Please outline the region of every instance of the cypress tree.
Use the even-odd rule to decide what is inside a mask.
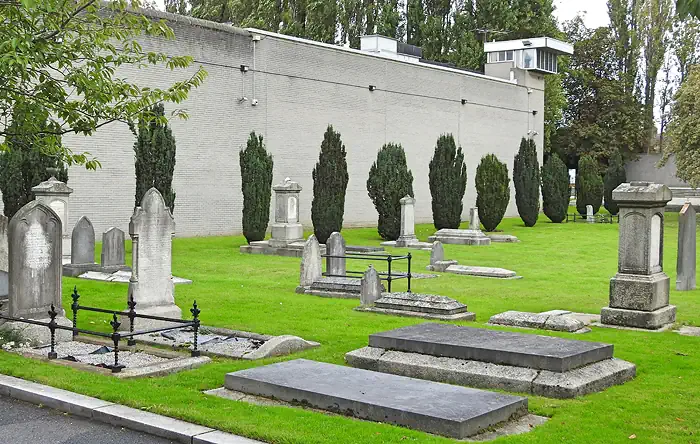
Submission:
[[[510,191],[507,165],[499,161],[497,157],[493,154],[488,154],[481,159],[476,171],[476,185],[477,195],[476,204],[478,208],[480,220],[486,230],[490,232],[494,231],[503,218],[510,198]]]
[[[340,232],[342,228],[346,193],[349,178],[346,157],[346,149],[342,142],[340,133],[335,131],[330,124],[324,135],[318,161],[312,172],[313,182],[313,198],[311,208],[311,214],[315,236],[320,243],[325,243],[333,232]]]
[[[413,178],[411,171],[407,167],[405,152],[400,144],[388,143],[379,150],[377,157],[370,170],[367,185],[368,194],[378,213],[378,233],[384,240],[397,240],[400,234],[400,219],[401,207],[400,200],[407,195],[414,196],[412,184]]]
[[[543,213],[554,223],[560,223],[565,220],[568,209],[570,197],[570,190],[569,185],[570,181],[568,169],[559,156],[555,154],[551,154],[542,168],[542,183]]]
[[[519,150],[515,157],[513,171],[513,179],[516,195],[516,202],[519,214],[526,227],[531,227],[535,225],[538,218],[540,202],[540,169],[537,154],[536,145],[533,139],[522,138]]]
[[[616,216],[619,212],[619,206],[612,200],[612,193],[615,188],[621,184],[626,182],[626,174],[622,157],[619,151],[616,151],[611,157],[605,174],[604,183],[604,204],[609,213]]]
[[[266,151],[262,135],[257,136],[255,132],[251,132],[245,149],[239,151],[239,162],[241,173],[241,181],[243,197],[243,207],[242,224],[243,234],[248,242],[264,240],[269,221],[272,181],[273,177],[273,160],[271,155]]]
[[[434,225],[437,230],[448,228],[456,229],[460,226],[463,207],[462,201],[466,188],[467,178],[466,165],[464,161],[464,155],[461,147],[457,147],[452,133],[439,136],[434,153],[429,165],[429,183],[432,199],[432,208]]]
[[[20,102],[16,102],[12,111],[11,123],[7,128],[7,135],[6,140],[7,150],[0,154],[0,190],[2,194],[5,216],[11,218],[23,206],[34,199],[31,188],[53,176],[63,182],[68,182],[68,173],[65,165],[59,157],[52,155],[61,144],[61,136],[51,135],[23,135],[23,128],[28,127],[32,128],[34,134],[44,130],[49,130],[48,113],[44,112],[36,107]]]
[[[151,118],[147,120],[143,118],[139,121],[137,139],[134,145],[136,182],[135,206],[140,206],[142,198],[151,187],[155,187],[162,195],[167,206],[174,213],[175,192],[171,189],[176,157],[176,146],[174,137],[165,117],[164,107],[161,103],[154,105],[149,112]]]
[[[584,155],[579,160],[576,178],[576,204],[577,210],[582,216],[586,216],[586,209],[587,205],[592,205],[594,214],[598,212],[602,203],[604,189],[603,182],[599,171],[597,162],[590,156]]]

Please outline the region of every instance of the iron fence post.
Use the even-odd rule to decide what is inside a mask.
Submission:
[[[119,348],[119,342],[122,336],[118,333],[118,329],[121,324],[117,319],[117,315],[113,313],[113,319],[110,323],[113,329],[112,338],[114,346],[114,364],[111,369],[112,373],[119,373],[125,366],[120,365],[118,360]]]
[[[77,286],[74,286],[73,292],[71,296],[73,301],[71,307],[73,314],[73,330],[72,334],[74,339],[79,335],[77,328],[77,318],[79,307],[79,300],[80,296],[77,290]]]
[[[198,317],[201,312],[198,308],[196,300],[193,302],[193,306],[190,310],[193,317],[194,338],[193,345],[193,349],[191,352],[191,357],[200,357],[200,352],[198,349],[198,332],[200,324],[200,321]]]
[[[55,342],[56,320],[57,313],[53,304],[52,303],[50,309],[48,313],[50,317],[49,327],[50,331],[50,351],[48,355],[48,359],[52,360],[57,358],[57,354],[55,350]]]
[[[134,322],[136,315],[135,309],[136,303],[134,300],[132,293],[129,298],[128,303],[129,311],[128,315],[130,322],[130,333],[133,334],[134,330]],[[130,336],[127,342],[127,346],[132,346],[136,345],[136,341],[134,337]]]
[[[411,293],[411,266],[412,256],[410,252],[407,255],[408,266],[407,283],[407,289],[408,293]]]
[[[392,266],[391,268],[392,261],[392,257],[390,254],[387,258],[388,267],[388,275],[387,279],[388,283],[388,292],[391,293],[392,275]]]

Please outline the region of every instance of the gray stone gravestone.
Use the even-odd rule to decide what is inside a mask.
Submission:
[[[4,299],[8,294],[8,278],[9,264],[8,241],[8,218],[0,214],[0,299]]]
[[[360,301],[362,305],[371,305],[382,296],[382,286],[379,274],[371,264],[364,274],[361,283]]]
[[[400,235],[395,244],[396,247],[407,247],[411,244],[416,244],[418,240],[415,234],[415,204],[416,200],[408,195],[400,200],[401,208],[401,214]]]
[[[328,256],[345,256],[346,252],[346,243],[340,232],[333,232],[326,243],[326,251]],[[345,276],[346,272],[346,259],[339,257],[326,257],[326,268],[329,276]]]
[[[283,182],[272,187],[275,194],[275,220],[271,227],[271,238],[268,242],[269,246],[274,247],[284,247],[291,243],[303,241],[303,227],[299,222],[299,198],[302,187],[296,182],[287,177]]]
[[[101,267],[102,271],[107,272],[113,272],[130,269],[125,263],[125,233],[117,227],[112,227],[102,234]]]
[[[9,317],[24,318],[49,322],[48,312],[53,304],[58,315],[57,322],[61,325],[71,325],[64,315],[61,303],[62,251],[63,230],[61,220],[49,206],[36,200],[28,203],[15,214],[9,224],[8,231],[9,263]],[[47,327],[28,324],[20,322],[7,322],[2,329],[17,330],[24,340],[46,345],[50,340],[50,333]],[[57,341],[71,340],[72,332],[57,329],[56,334]]]
[[[480,228],[480,222],[477,208],[470,208],[470,220],[469,229],[441,229],[427,239],[431,242],[438,241],[448,244],[473,245],[490,245],[491,239],[484,234]]]
[[[455,260],[444,260],[444,249],[442,243],[439,241],[434,241],[432,245],[430,259],[430,264],[425,268],[430,271],[435,271],[444,272],[450,266],[459,263]]]
[[[470,208],[470,212],[469,227],[470,230],[481,230],[480,225],[480,221],[478,213],[478,208],[474,207]]]
[[[57,214],[61,221],[63,226],[62,241],[62,253],[64,257],[69,258],[71,253],[71,233],[69,230],[69,209],[70,195],[74,190],[54,177],[51,178],[32,188],[32,192],[34,193],[36,200],[48,206]]]
[[[320,246],[315,236],[316,235],[311,235],[305,243],[302,256],[300,268],[300,284],[296,291],[302,293],[307,289],[317,280],[322,277],[322,260]]]
[[[686,202],[680,211],[679,218],[678,248],[677,253],[677,269],[676,290],[683,291],[694,290],[696,286],[696,212],[693,205],[689,202]]]
[[[610,280],[610,298],[609,307],[604,307],[601,312],[601,324],[650,329],[658,329],[676,321],[676,307],[669,304],[670,279],[663,271],[664,206],[673,198],[670,189],[665,185],[646,182],[621,183],[613,192],[612,197],[620,207],[618,261],[618,273]]]
[[[587,212],[586,219],[587,223],[595,223],[595,218],[592,205],[587,205],[586,208],[586,214]]]
[[[88,271],[98,270],[98,265],[94,262],[95,252],[95,234],[93,226],[91,222],[86,216],[82,216],[77,222],[72,231],[71,238],[71,262],[63,267],[63,274],[67,276],[78,276]]]
[[[172,238],[175,232],[175,221],[169,209],[165,205],[162,195],[155,188],[151,188],[144,196],[141,202],[141,206],[135,208],[129,224],[129,230],[132,241],[132,260],[133,268],[128,291],[129,297],[133,296],[136,306],[136,313],[174,318],[181,318],[182,314],[180,309],[174,302],[174,287],[171,270],[172,250]],[[136,330],[163,326],[163,322],[140,319],[136,319],[135,324]],[[122,322],[122,328],[128,328],[128,322]]]

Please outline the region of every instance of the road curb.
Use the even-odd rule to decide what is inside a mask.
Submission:
[[[88,418],[116,426],[122,427],[187,444],[263,444],[257,441],[176,419],[67,391],[9,376],[0,374],[0,395],[35,404],[40,404],[49,408],[74,415]]]

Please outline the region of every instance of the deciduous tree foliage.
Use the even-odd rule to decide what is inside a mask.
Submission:
[[[340,232],[343,224],[346,191],[349,179],[346,157],[346,149],[342,142],[340,133],[336,131],[329,125],[324,135],[318,161],[312,172],[313,182],[313,198],[311,208],[311,215],[314,228],[314,233],[318,241],[325,244],[327,240],[333,232]]]
[[[569,176],[568,168],[558,155],[552,154],[547,159],[542,168],[542,187],[543,209],[544,214],[554,223],[560,223],[566,219],[570,199]]]
[[[266,150],[262,135],[251,132],[245,148],[239,152],[239,164],[241,172],[241,180],[243,199],[242,230],[247,242],[259,241],[264,240],[269,221],[272,182],[273,178],[273,158]]]
[[[518,152],[515,156],[513,171],[513,179],[516,196],[516,202],[519,214],[525,226],[530,227],[534,226],[538,219],[540,204],[540,167],[538,162],[536,145],[534,140],[523,138]]]
[[[413,176],[407,165],[405,153],[400,144],[388,143],[379,150],[377,157],[370,170],[367,185],[368,194],[378,212],[378,233],[384,240],[397,240],[400,234],[400,221],[401,207],[400,200],[407,195],[414,197],[412,184]]]
[[[685,18],[689,15],[698,19],[700,19],[700,0],[677,0],[677,9],[678,13],[681,18]]]
[[[437,230],[448,228],[456,229],[460,226],[463,207],[462,200],[466,189],[467,175],[463,152],[461,147],[457,147],[454,138],[451,134],[446,134],[439,137],[429,167],[429,186],[432,198],[432,209],[434,225]]]
[[[690,70],[688,78],[680,87],[675,97],[675,102],[672,108],[668,131],[669,143],[665,152],[664,161],[674,154],[677,170],[677,176],[695,188],[700,187],[700,67],[695,67]]]
[[[510,198],[510,191],[507,165],[499,161],[497,157],[493,154],[488,154],[481,159],[480,163],[477,167],[475,180],[477,195],[476,204],[478,208],[480,220],[485,229],[490,232],[495,230],[503,218]]]
[[[586,209],[587,205],[592,205],[594,214],[598,212],[602,203],[604,189],[604,185],[599,171],[598,162],[590,156],[585,155],[579,160],[576,178],[576,207],[578,212],[584,217],[587,213]]]
[[[192,64],[192,57],[143,51],[136,38],[145,35],[174,38],[173,31],[164,23],[127,10],[141,6],[140,0],[117,0],[106,2],[95,0],[23,0],[7,2],[0,8],[0,57],[0,115],[11,115],[13,105],[20,101],[48,118],[48,124],[42,119],[27,119],[20,128],[8,126],[8,121],[0,119],[0,135],[7,140],[16,135],[43,139],[36,143],[47,154],[69,164],[83,164],[89,168],[98,168],[99,162],[88,153],[77,153],[58,143],[59,137],[45,138],[70,133],[90,135],[106,124],[117,121],[127,122],[136,121],[157,102],[182,102],[191,90],[203,82],[207,73],[201,68],[192,75],[166,88],[150,88],[130,82],[126,76],[117,73],[123,66],[164,66],[171,69],[187,68]],[[187,114],[178,109],[175,114],[185,118]],[[160,116],[161,123],[167,119]]]

